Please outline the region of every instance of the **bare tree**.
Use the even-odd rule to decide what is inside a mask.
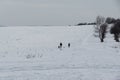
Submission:
[[[96,21],[96,25],[99,26],[105,22],[105,18],[102,16],[97,16]]]
[[[100,27],[104,22],[105,24],[105,18],[102,16],[97,16],[96,19],[96,25],[94,27],[95,31],[94,29],[95,33],[94,36],[97,37],[99,37],[99,33]]]

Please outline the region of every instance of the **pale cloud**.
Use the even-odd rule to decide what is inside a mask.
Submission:
[[[11,25],[67,25],[71,24],[73,25],[79,22],[86,22],[86,21],[90,22],[94,21],[96,16],[99,15],[105,16],[105,17],[109,16],[116,17],[114,18],[120,17],[119,14],[119,9],[115,1],[116,0],[0,0],[0,24]]]

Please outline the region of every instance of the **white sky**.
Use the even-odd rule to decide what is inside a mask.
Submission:
[[[72,25],[76,24],[80,22],[92,22],[94,21],[96,16],[99,15],[107,17],[108,16],[118,18],[120,17],[119,4],[116,3],[118,3],[117,0],[0,0],[0,25],[16,26],[23,25]]]

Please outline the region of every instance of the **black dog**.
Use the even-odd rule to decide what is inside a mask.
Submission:
[[[62,43],[60,43],[60,46],[59,44],[58,48],[62,48]]]

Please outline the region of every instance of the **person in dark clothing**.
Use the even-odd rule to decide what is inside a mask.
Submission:
[[[62,43],[60,43],[61,48],[62,47]]]
[[[70,43],[68,43],[68,47],[70,48]]]

